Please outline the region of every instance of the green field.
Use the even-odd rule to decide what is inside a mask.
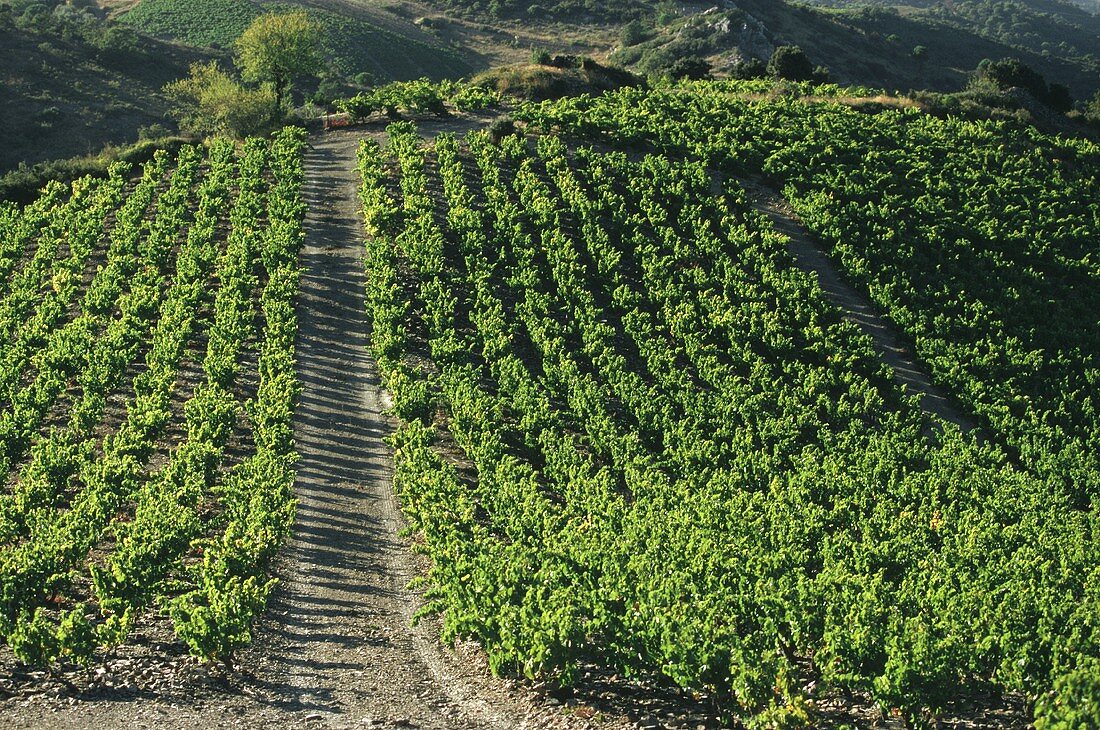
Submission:
[[[630,90],[528,106],[515,113],[543,137],[440,136],[425,144],[407,124],[391,126],[388,146],[366,140],[360,151],[372,344],[403,425],[396,437],[396,490],[433,563],[429,594],[449,636],[475,636],[497,671],[572,683],[586,665],[670,682],[710,698],[725,715],[759,727],[817,725],[816,701],[866,692],[882,710],[918,727],[1004,692],[1029,706],[1043,727],[1086,727],[1099,720],[1100,648],[1096,534],[1100,493],[1096,261],[1100,151],[1092,142],[1046,136],[1014,124],[936,119],[911,108],[868,114],[826,99],[845,90],[805,88],[815,99],[759,100],[763,85],[700,84],[657,91]],[[826,300],[814,280],[795,266],[783,240],[748,202],[737,176],[776,184],[847,275],[881,307],[977,430],[964,435],[901,392],[866,337]]]
[[[425,76],[433,79],[458,78],[470,72],[471,66],[454,51],[417,38],[412,38],[355,17],[310,7],[307,12],[321,25],[326,55],[342,75],[350,77],[365,72],[382,79],[409,80]],[[298,6],[281,3],[261,3],[244,0],[200,0],[196,2],[180,3],[173,0],[144,0],[120,17],[121,22],[156,36],[176,39],[192,45],[230,48],[246,27],[263,12],[298,9]]]
[[[300,195],[302,134],[290,129],[272,142],[250,139],[239,152],[229,141],[215,142],[208,151],[185,145],[174,160],[160,151],[132,184],[126,165],[116,165],[106,179],[81,178],[68,189],[55,182],[27,208],[0,207],[0,272],[6,284],[0,299],[0,480],[6,487],[0,497],[0,633],[18,660],[34,664],[90,660],[99,649],[125,643],[132,629],[152,613],[169,617],[176,633],[198,657],[221,658],[248,641],[252,619],[262,610],[272,586],[266,566],[293,522],[291,414],[297,390],[293,356],[302,205]]]

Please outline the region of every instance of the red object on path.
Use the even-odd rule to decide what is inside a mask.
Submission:
[[[345,113],[327,114],[322,116],[324,130],[345,127],[351,125],[351,118],[349,114]]]

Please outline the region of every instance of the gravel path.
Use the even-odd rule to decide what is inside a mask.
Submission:
[[[302,457],[298,467],[298,525],[285,561],[291,566],[274,606],[276,654],[283,683],[280,693],[286,703],[334,721],[386,721],[393,724],[444,728],[501,726],[486,707],[477,707],[451,688],[461,685],[461,677],[450,676],[426,631],[409,628],[420,600],[404,587],[417,573],[406,543],[399,535],[402,525],[392,494],[392,455],[382,439],[392,431],[376,366],[369,356],[364,301],[361,226],[358,211],[355,153],[360,135],[348,131],[315,138],[306,158],[306,240],[302,253],[303,274],[299,310],[298,368],[303,389],[294,430]]]

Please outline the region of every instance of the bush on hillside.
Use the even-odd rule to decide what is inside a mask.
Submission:
[[[695,57],[677,59],[667,70],[667,75],[673,80],[701,80],[711,78],[711,73],[712,67],[710,63],[703,59]]]
[[[778,46],[773,53],[767,65],[768,74],[777,79],[796,81],[811,81],[814,77],[814,67],[807,55],[799,46],[793,45]]]
[[[208,63],[198,63],[191,66],[189,77],[174,82],[165,87],[165,93],[173,103],[173,112],[177,117],[182,129],[200,135],[223,135],[240,138],[259,132],[273,121],[272,111],[275,107],[276,93],[269,83],[254,89],[246,87],[220,68],[216,60]]]
[[[1015,88],[1022,89],[1035,99],[1055,110],[1064,113],[1073,108],[1073,100],[1067,87],[1061,84],[1048,84],[1042,75],[1016,58],[1006,58],[998,61],[985,59],[978,65],[967,90],[978,94],[987,93],[999,94]]]
[[[753,80],[766,78],[768,74],[768,70],[766,64],[759,59],[753,58],[748,60],[740,60],[736,62],[730,70],[730,76],[735,79],[742,80]]]

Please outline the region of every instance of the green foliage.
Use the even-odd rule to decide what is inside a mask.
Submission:
[[[801,690],[807,677],[823,691],[863,691],[911,724],[933,723],[950,708],[997,690],[1038,699],[1037,717],[1093,725],[1097,631],[1095,513],[1098,503],[1096,329],[1080,326],[1100,310],[1092,243],[1097,235],[1097,146],[1002,122],[941,119],[885,104],[873,115],[827,99],[861,91],[791,84],[788,96],[760,100],[768,85],[696,82],[650,91],[636,89],[524,106],[514,114],[538,131],[537,139],[441,136],[427,148],[408,127],[393,128],[388,151],[367,143],[361,151],[362,197],[369,227],[367,299],[379,362],[408,422],[396,436],[396,489],[433,562],[430,593],[447,631],[481,640],[496,671],[571,681],[578,665],[593,661],[624,673],[654,673],[703,694],[750,724],[817,723]],[[901,393],[869,344],[790,261],[785,242],[754,212],[730,174],[769,177],[840,265],[913,342],[915,353],[980,431],[962,434]],[[475,469],[459,474],[434,444],[456,444]],[[601,152],[562,143],[572,135],[598,141]]]
[[[496,68],[473,77],[472,84],[492,89],[500,95],[537,100],[584,94],[596,94],[625,86],[636,86],[645,83],[642,79],[629,71],[613,66],[604,66],[587,59],[578,59],[579,68],[570,63],[560,66],[527,65]]]
[[[814,69],[813,65],[803,50],[797,46],[777,46],[768,62],[767,67],[768,74],[774,78],[792,81],[808,81],[814,78]]]
[[[284,13],[267,13],[256,18],[235,42],[236,60],[244,79],[248,81],[271,84],[274,90],[276,108],[281,107],[290,85],[294,79],[315,74],[321,69],[321,28],[303,11]]]
[[[710,78],[711,72],[711,64],[703,59],[695,58],[680,58],[668,67],[666,74],[673,80],[700,80]]]
[[[337,100],[334,104],[339,110],[348,114],[356,121],[360,121],[376,113],[384,113],[387,117],[396,118],[401,110],[413,114],[430,114],[443,117],[448,113],[444,102],[457,88],[450,84],[434,84],[426,78],[410,82],[396,82],[361,93],[349,99]],[[464,97],[463,101],[475,105],[478,100],[486,97],[475,92],[473,96]]]
[[[456,89],[451,95],[449,101],[460,111],[466,112],[483,110],[499,105],[502,101],[502,97],[496,90],[475,84],[459,84]]]
[[[753,80],[766,78],[768,74],[767,65],[762,61],[758,59],[750,59],[746,61],[738,61],[731,70],[730,74],[732,78],[742,80]]]
[[[121,17],[122,22],[153,35],[177,39],[189,44],[200,46],[211,46],[229,49],[262,11],[254,3],[237,0],[189,0],[183,3],[176,0],[142,0]]]
[[[634,19],[624,25],[620,32],[619,41],[623,47],[628,47],[636,45],[646,40],[648,33],[646,26],[639,19]]]
[[[193,655],[209,660],[226,660],[238,649],[248,645],[251,640],[251,625],[253,618],[261,612],[276,581],[259,583],[255,577],[243,579],[235,575],[226,561],[226,553],[233,555],[233,549],[224,550],[219,543],[207,544],[198,572],[202,580],[201,589],[183,595],[170,603],[169,612],[179,636],[188,646]]]
[[[1013,88],[1021,88],[1033,97],[1059,112],[1069,111],[1074,104],[1067,88],[1060,84],[1052,84],[1048,86],[1047,81],[1035,70],[1015,58],[1010,58],[994,62],[987,59],[983,60],[975,72],[971,88],[979,90],[989,88],[997,92],[1003,92]]]
[[[311,21],[319,26],[324,57],[336,72],[349,79],[360,74],[370,74],[385,80],[410,80],[426,75],[435,80],[460,76],[472,70],[469,64],[450,49],[436,45],[430,38],[394,32],[383,24],[336,11],[310,7],[305,10]],[[247,27],[264,12],[285,13],[302,10],[301,6],[278,2],[266,3],[214,0],[197,3],[181,3],[174,0],[143,0],[121,17],[122,22],[159,36],[179,39],[187,43],[231,48]]]
[[[1084,665],[1062,675],[1056,680],[1053,691],[1040,697],[1037,703],[1035,723],[1036,730],[1077,730],[1094,726],[1100,719],[1100,661],[1092,660]]]
[[[207,153],[184,145],[174,160],[159,150],[132,185],[128,165],[113,164],[106,179],[82,178],[67,187],[54,183],[26,208],[0,207],[0,276],[7,284],[0,299],[0,401],[0,479],[12,486],[0,496],[0,534],[8,547],[0,557],[0,634],[19,659],[35,664],[90,659],[98,649],[124,642],[137,617],[154,607],[171,615],[178,633],[202,658],[224,659],[245,642],[273,584],[264,570],[293,521],[291,415],[297,391],[293,361],[298,246],[302,237],[301,160],[304,131],[287,128],[270,141],[246,140],[240,155],[228,140],[213,141]],[[244,343],[256,342],[258,387],[247,408],[249,436],[237,466],[228,471],[224,452],[239,436]],[[202,381],[179,396],[178,379],[199,327],[207,333]],[[120,423],[108,414],[108,395],[126,392]],[[64,396],[64,418],[45,430],[44,423]],[[171,420],[181,410],[182,438],[168,433]],[[101,262],[89,281],[82,275],[95,254]]]
[[[142,164],[149,161],[158,150],[164,149],[174,152],[188,140],[174,135],[144,139],[130,145],[118,147],[108,146],[98,154],[65,159],[53,160],[32,165],[24,163],[0,177],[0,200],[9,200],[27,204],[38,198],[42,189],[50,182],[62,182],[68,184],[79,178],[90,175],[106,177],[114,164],[120,161],[133,164]]]
[[[1100,91],[1098,91],[1087,104],[1085,111],[1086,117],[1091,121],[1096,122],[1100,122]]]
[[[241,138],[257,132],[273,122],[273,109],[277,102],[277,95],[271,83],[255,88],[244,86],[220,68],[216,60],[208,63],[192,65],[189,77],[169,84],[164,91],[174,105],[173,110],[182,128],[196,134],[205,135],[215,134]]]

